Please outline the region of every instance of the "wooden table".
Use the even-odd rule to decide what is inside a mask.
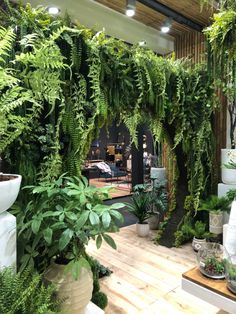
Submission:
[[[190,293],[199,298],[200,298],[209,303],[232,314],[236,314],[236,296],[228,290],[226,284],[226,280],[214,280],[206,277],[199,271],[198,267],[194,267],[194,268],[182,274],[182,289],[189,293]]]

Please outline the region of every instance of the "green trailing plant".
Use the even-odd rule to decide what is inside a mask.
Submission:
[[[55,294],[56,290],[51,284],[45,287],[41,280],[41,276],[37,274],[31,269],[27,269],[20,273],[15,274],[15,272],[10,268],[6,268],[0,272],[0,313],[17,314],[42,314],[46,313],[48,314],[59,313],[59,306],[61,302],[57,301]]]
[[[236,5],[234,0],[225,0],[224,1],[220,1],[218,11],[213,17],[212,23],[204,31],[208,40],[211,53],[210,57],[208,58],[209,62],[209,68],[212,72],[215,80],[215,85],[220,87],[223,91],[227,98],[228,109],[230,120],[230,131],[231,147],[235,148],[236,113],[236,47],[235,43],[236,29]]]
[[[216,106],[212,76],[208,74],[206,65],[190,68],[186,62],[159,57],[152,51],[138,47],[132,47],[101,32],[96,33],[79,25],[72,25],[68,18],[50,17],[45,8],[18,7],[14,9],[9,5],[1,20],[0,45],[0,67],[1,112],[0,131],[0,155],[8,161],[12,170],[16,173],[22,173],[24,184],[37,184],[42,181],[52,181],[65,171],[71,176],[80,176],[81,166],[89,150],[91,142],[98,134],[101,127],[110,123],[113,118],[124,122],[130,131],[132,143],[137,143],[137,127],[144,122],[151,126],[155,141],[167,144],[170,157],[168,164],[168,175],[170,186],[170,206],[166,212],[163,227],[168,223],[175,208],[179,187],[178,183],[183,174],[181,170],[187,168],[187,189],[189,194],[194,197],[194,210],[198,208],[199,200],[210,188],[212,180],[212,160],[214,153],[211,119]],[[26,204],[27,194],[21,193],[21,197]],[[17,32],[13,31],[18,24]],[[178,155],[181,150],[183,156]]]
[[[54,256],[56,263],[63,264],[67,264],[67,271],[70,271],[74,277],[78,277],[81,266],[89,267],[86,257],[85,247],[91,238],[96,239],[96,244],[99,249],[104,239],[111,247],[116,248],[115,242],[107,232],[117,232],[118,228],[115,223],[116,219],[123,220],[122,216],[117,210],[125,205],[121,203],[116,203],[112,205],[104,205],[103,200],[109,198],[110,187],[98,188],[88,185],[87,178],[67,177],[63,175],[56,180],[50,183],[42,183],[37,186],[28,187],[24,192],[30,194],[32,199],[27,205],[23,212],[21,208],[15,212],[17,216],[19,242],[23,247],[23,254],[19,256],[20,266],[20,271],[29,265],[36,268],[41,272],[45,270]]]

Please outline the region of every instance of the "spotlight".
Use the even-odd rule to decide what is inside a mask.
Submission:
[[[126,3],[126,15],[129,17],[131,17],[135,15],[136,4],[136,0],[127,0]]]
[[[60,9],[59,8],[54,6],[51,6],[47,8],[48,13],[52,15],[56,15],[60,13]]]
[[[167,18],[163,23],[161,27],[161,32],[166,33],[168,33],[169,32],[172,25],[172,20],[173,22],[172,18]]]

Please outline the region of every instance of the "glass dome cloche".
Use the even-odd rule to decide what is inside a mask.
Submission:
[[[203,244],[197,255],[198,266],[201,273],[206,276],[213,279],[223,279],[225,278],[226,266],[227,260],[229,255],[223,245],[216,243],[212,242],[208,242],[208,243]]]
[[[227,258],[226,270],[226,274],[227,286],[230,291],[235,294],[236,294],[236,255],[231,255],[233,256],[229,256],[228,260]]]

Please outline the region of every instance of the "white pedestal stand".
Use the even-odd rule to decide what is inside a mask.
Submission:
[[[0,216],[0,269],[11,266],[15,268],[16,266],[16,217],[11,214],[5,211],[5,212],[1,213]]]

